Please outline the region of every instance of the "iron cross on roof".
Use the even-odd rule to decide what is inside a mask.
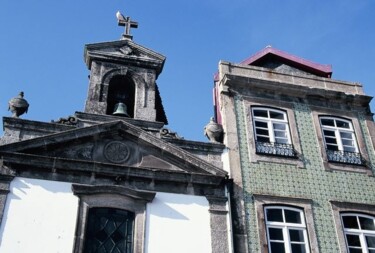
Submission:
[[[131,17],[126,17],[123,15],[118,11],[116,14],[117,19],[118,21],[118,25],[120,26],[124,26],[125,28],[125,32],[126,33],[122,34],[123,39],[130,39],[130,41],[133,37],[134,36],[130,35],[130,28],[137,28],[138,26],[138,22],[133,21],[129,18]]]

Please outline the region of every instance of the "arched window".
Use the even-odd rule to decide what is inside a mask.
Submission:
[[[367,215],[355,213],[342,213],[341,218],[343,229],[345,236],[346,245],[348,253],[375,253],[375,217]]]
[[[116,104],[120,102],[126,104],[129,117],[134,118],[135,93],[135,85],[133,80],[128,76],[117,75],[112,78],[109,83],[107,101],[107,108],[106,115],[112,115],[114,111]]]
[[[303,210],[286,206],[266,206],[264,209],[267,235],[268,249],[269,253],[308,253],[310,252],[308,239],[305,220]]]

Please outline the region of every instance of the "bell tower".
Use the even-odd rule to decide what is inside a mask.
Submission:
[[[87,66],[90,71],[89,82],[89,88],[85,106],[85,113],[108,115],[113,115],[120,102],[122,106],[126,105],[127,114],[131,118],[150,121],[158,121],[167,124],[167,119],[162,104],[156,81],[163,68],[165,60],[164,56],[140,45],[133,42],[128,29],[126,29],[126,34],[123,34],[121,39],[117,41],[91,44],[85,45],[84,58]]]

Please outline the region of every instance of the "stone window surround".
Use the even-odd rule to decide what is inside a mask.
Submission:
[[[319,250],[314,226],[314,222],[312,208],[312,199],[295,198],[279,196],[268,195],[258,194],[253,194],[254,201],[260,242],[260,253],[269,253],[268,248],[267,239],[265,218],[264,213],[264,206],[281,206],[292,207],[301,209],[304,213],[307,233],[309,242],[310,252],[313,253],[319,253]]]
[[[375,205],[369,204],[358,203],[348,202],[344,202],[332,200],[330,200],[330,201],[332,208],[333,216],[337,234],[340,250],[341,253],[348,253],[346,245],[345,237],[341,221],[341,213],[347,212],[359,214],[365,214],[373,216],[375,216]]]
[[[293,104],[288,102],[271,100],[272,99],[258,98],[254,98],[248,99],[244,98],[244,104],[246,113],[246,117],[247,141],[249,150],[249,154],[250,162],[268,162],[288,164],[294,165],[300,168],[304,168],[304,164],[301,158],[301,149],[294,112]],[[252,108],[256,106],[275,109],[285,111],[287,116],[289,127],[291,142],[297,154],[297,159],[290,157],[283,157],[275,156],[264,154],[256,154],[254,126],[252,115]]]
[[[359,152],[365,161],[369,161],[367,150],[364,139],[358,119],[354,112],[334,109],[311,106],[312,114],[317,137],[323,162],[324,168],[329,171],[334,170],[346,171],[362,173],[372,175],[372,170],[366,166],[360,165],[348,164],[344,164],[329,162],[327,157],[324,140],[320,123],[320,117],[323,116],[329,117],[342,118],[351,121],[356,139]]]
[[[144,253],[145,224],[146,222],[146,204],[152,201],[156,193],[152,192],[140,191],[118,186],[97,186],[72,184],[72,192],[80,198],[75,239],[74,253],[80,253],[84,251],[85,230],[90,207],[91,208],[96,207],[115,208],[130,211],[135,213],[133,248],[133,253]]]

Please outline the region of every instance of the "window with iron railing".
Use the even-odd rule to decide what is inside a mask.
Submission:
[[[295,157],[296,153],[294,150],[291,140],[289,126],[286,112],[279,110],[270,108],[262,107],[253,107],[252,109],[253,121],[256,144],[256,153],[289,157]]]
[[[352,123],[348,120],[341,118],[324,116],[320,117],[320,122],[328,161],[342,163],[360,165],[364,165],[364,160],[359,152],[359,151]]]

